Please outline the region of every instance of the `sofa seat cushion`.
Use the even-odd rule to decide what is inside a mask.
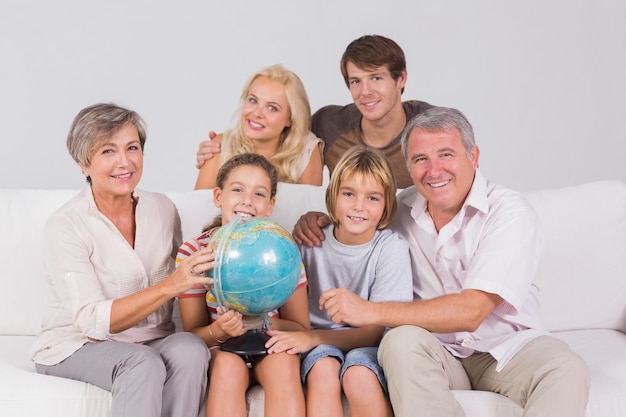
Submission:
[[[467,390],[452,390],[453,394],[462,407],[465,413],[465,417],[521,417],[523,411],[520,406],[505,396],[491,392]]]
[[[0,408],[3,416],[20,417],[30,417],[38,415],[52,417],[108,417],[112,395],[107,391],[90,384],[73,380],[37,374],[34,365],[27,356],[27,350],[35,340],[35,336],[0,336],[0,397]]]
[[[575,352],[583,358],[589,366],[591,379],[590,396],[587,408],[586,417],[614,416],[626,416],[626,334],[616,330],[608,329],[592,329],[588,330],[568,331],[552,333],[552,334],[569,344]]]
[[[490,392],[466,391],[457,390],[452,392],[463,407],[467,417],[522,417],[522,408],[504,396]],[[263,417],[264,394],[262,388],[257,385],[248,390],[247,396],[247,400],[249,407],[249,412],[248,417]],[[344,396],[343,400],[344,410],[344,417],[350,417],[347,401]]]

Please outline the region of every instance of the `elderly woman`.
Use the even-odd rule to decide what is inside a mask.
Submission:
[[[143,167],[143,150],[146,138],[144,123],[137,113],[111,104],[98,104],[83,109],[75,119],[67,139],[68,150],[86,177],[89,186],[52,215],[45,227],[45,268],[53,287],[52,299],[42,332],[30,353],[39,373],[85,381],[112,392],[112,416],[167,416],[186,417],[197,416],[206,390],[209,352],[204,342],[192,333],[176,332],[172,317],[173,298],[193,287],[212,282],[201,273],[211,268],[214,256],[207,251],[200,251],[186,259],[180,267],[175,269],[176,252],[182,241],[180,219],[173,203],[164,195],[137,190]]]

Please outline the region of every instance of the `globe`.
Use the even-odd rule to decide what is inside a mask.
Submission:
[[[298,248],[290,234],[280,225],[268,219],[255,217],[243,218],[237,214],[231,221],[218,230],[211,240],[210,245],[216,254],[213,274],[214,282],[212,290],[220,306],[235,310],[245,315],[261,315],[280,307],[289,299],[298,285],[301,267],[301,258]]]

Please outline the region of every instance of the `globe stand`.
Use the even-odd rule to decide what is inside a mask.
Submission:
[[[242,335],[228,339],[220,347],[221,350],[230,352],[242,356],[264,355],[268,353],[265,344],[270,338],[266,333],[271,324],[267,312],[259,316],[248,316],[244,318],[244,327],[249,330]]]
[[[233,337],[229,339],[220,346],[221,350],[234,353],[240,356],[248,356],[263,355],[267,354],[267,350],[265,344],[270,338],[265,332],[260,329],[251,330],[238,337]]]

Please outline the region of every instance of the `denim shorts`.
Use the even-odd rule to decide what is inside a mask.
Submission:
[[[378,347],[365,347],[357,348],[344,352],[334,346],[322,344],[308,352],[302,361],[301,372],[301,377],[304,384],[308,373],[316,362],[326,357],[334,357],[341,363],[340,380],[342,380],[344,374],[348,367],[355,365],[365,366],[375,374],[385,394],[388,395],[387,384],[382,369],[378,363],[377,358]]]

